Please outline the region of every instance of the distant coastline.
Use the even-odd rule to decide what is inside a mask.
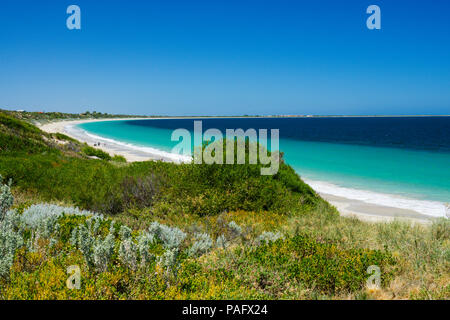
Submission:
[[[31,119],[38,124],[41,124],[46,121],[63,121],[88,120],[86,121],[97,120],[103,121],[106,120],[128,120],[151,119],[186,119],[209,118],[397,118],[420,117],[450,117],[450,114],[429,115],[425,114],[395,115],[338,115],[340,114],[332,115],[298,114],[249,115],[207,115],[187,115],[181,116],[159,115],[116,115],[104,113],[74,113],[72,114],[56,112],[41,112],[21,110],[1,109],[1,110],[13,113],[17,115],[19,114],[32,115]],[[54,120],[36,120],[36,115],[55,115]],[[58,115],[64,115],[64,118],[59,118]]]

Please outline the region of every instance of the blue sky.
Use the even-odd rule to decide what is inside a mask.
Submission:
[[[111,113],[185,115],[296,114],[450,114],[450,0],[343,1],[228,0],[188,1],[101,1],[46,1],[0,0],[0,108],[73,112],[92,110]],[[81,30],[68,30],[66,26],[66,7],[76,3],[81,9]],[[368,30],[366,26],[366,7],[376,3],[381,9],[381,30]]]

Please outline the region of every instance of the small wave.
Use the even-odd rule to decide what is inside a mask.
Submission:
[[[328,182],[302,179],[308,184],[317,192],[345,198],[349,199],[362,201],[366,203],[416,211],[422,214],[434,217],[446,217],[446,209],[444,203],[436,201],[420,200],[401,197],[396,195],[386,194],[364,190],[354,189],[338,186]]]
[[[66,132],[71,134],[82,139],[86,136],[96,141],[105,143],[106,142],[110,144],[115,145],[127,149],[131,151],[136,151],[141,152],[153,157],[158,157],[165,158],[178,163],[188,163],[192,161],[192,156],[182,155],[165,151],[150,147],[134,145],[134,144],[127,143],[93,134],[76,126],[77,125],[71,125],[64,128]]]

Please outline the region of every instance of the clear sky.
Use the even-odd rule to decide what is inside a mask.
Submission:
[[[185,115],[302,114],[450,114],[450,0],[398,0],[346,0],[270,1],[258,0],[158,1],[70,0],[46,1],[0,0],[0,108],[51,111],[78,112],[92,110],[111,113]],[[71,3],[81,7],[81,30],[69,30],[66,26],[66,9]],[[369,30],[366,26],[366,7],[376,3],[381,9],[381,30]]]

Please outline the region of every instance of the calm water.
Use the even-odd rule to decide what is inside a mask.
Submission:
[[[326,182],[333,186],[391,194],[403,197],[444,202],[450,202],[450,117],[419,117],[397,118],[244,118],[236,119],[212,118],[202,119],[204,131],[209,128],[218,128],[225,134],[225,129],[271,128],[280,130],[280,150],[284,152],[286,161],[295,168],[302,177],[310,180]],[[172,142],[170,138],[173,130],[177,128],[185,128],[193,132],[193,119],[163,119],[159,120],[139,120],[85,123],[79,126],[84,130],[105,137],[140,146],[149,146],[169,152],[177,142]]]

